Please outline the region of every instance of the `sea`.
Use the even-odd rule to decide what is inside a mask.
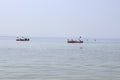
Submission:
[[[97,40],[91,39],[83,39],[84,43],[75,43],[73,44],[67,43],[67,38],[53,38],[47,37],[49,38],[43,37],[32,37],[31,36],[30,41],[16,41],[16,37],[0,37],[0,80],[120,80],[120,39],[95,39]]]

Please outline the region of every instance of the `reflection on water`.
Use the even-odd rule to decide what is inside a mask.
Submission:
[[[68,44],[66,43],[64,38],[62,39],[57,39],[41,38],[39,39],[32,39],[32,41],[28,42],[17,42],[11,39],[7,40],[0,40],[0,79],[3,80],[120,80],[120,76],[119,78],[120,72],[120,42],[114,42],[112,39],[112,43],[108,42],[107,44],[105,39],[101,42],[88,42],[81,44]]]

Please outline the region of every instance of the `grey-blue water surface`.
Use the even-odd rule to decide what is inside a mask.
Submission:
[[[26,42],[22,41],[24,42],[15,41],[15,38],[0,38],[0,80],[120,80],[120,40],[116,40],[112,39],[104,40],[103,39],[95,41],[85,41],[85,43],[81,44],[69,44],[67,43],[65,38],[31,38],[31,41]]]

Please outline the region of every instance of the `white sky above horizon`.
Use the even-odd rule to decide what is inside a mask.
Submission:
[[[0,0],[0,36],[25,36],[32,36],[51,37],[64,37],[81,36],[86,37],[105,38],[120,38],[120,0]]]

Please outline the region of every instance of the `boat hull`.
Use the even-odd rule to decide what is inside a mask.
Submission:
[[[16,41],[31,41],[28,39],[16,39]]]
[[[67,43],[83,43],[83,41],[67,41]]]

